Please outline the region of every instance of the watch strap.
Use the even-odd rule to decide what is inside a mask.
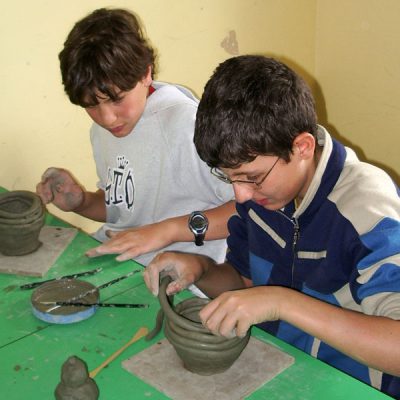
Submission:
[[[194,233],[195,238],[195,242],[196,246],[200,246],[204,245],[204,240],[205,236],[204,232],[203,234],[196,233],[195,235]]]

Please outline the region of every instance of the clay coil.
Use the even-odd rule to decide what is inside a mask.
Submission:
[[[198,313],[209,301],[208,299],[193,298],[185,300],[175,306],[175,310],[171,305],[166,294],[166,288],[170,281],[170,277],[164,277],[161,283],[159,294],[159,301],[166,318],[164,330],[165,335],[176,351],[178,355],[182,360],[185,368],[194,373],[202,375],[210,375],[223,372],[231,366],[239,356],[248,343],[250,332],[243,338],[236,337],[232,338],[227,338],[214,335],[201,324]]]

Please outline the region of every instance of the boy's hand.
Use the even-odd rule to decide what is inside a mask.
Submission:
[[[280,314],[279,310],[284,289],[272,286],[259,286],[240,290],[224,292],[208,304],[200,311],[199,315],[204,326],[216,335],[222,336],[230,338],[234,336],[244,337],[252,325],[266,321],[273,321],[278,320]]]
[[[206,257],[189,253],[171,252],[164,252],[157,255],[146,268],[144,274],[144,280],[147,286],[154,296],[158,295],[159,289],[160,275],[165,276],[169,276],[174,280],[167,286],[166,291],[167,295],[171,295],[177,293],[195,283],[202,277],[206,270],[205,266],[208,262]]]
[[[81,206],[84,200],[84,190],[68,171],[64,169],[51,167],[46,170],[42,176],[41,182],[37,184],[36,189],[37,194],[40,196],[44,204],[52,203],[62,210],[65,211],[74,211],[80,206]]]
[[[95,257],[107,254],[120,254],[116,259],[118,261],[125,261],[137,257],[141,255],[167,247],[172,241],[168,236],[169,231],[164,228],[161,223],[155,223],[119,232],[110,230],[106,231],[107,236],[111,239],[98,246],[87,251],[86,256],[91,257]]]

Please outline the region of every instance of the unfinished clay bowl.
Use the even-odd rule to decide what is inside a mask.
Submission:
[[[0,252],[5,255],[10,256],[17,256],[29,254],[37,250],[41,245],[39,238],[40,231],[44,224],[45,213],[43,205],[40,198],[35,193],[27,191],[13,191],[0,194]]]
[[[202,325],[198,313],[209,301],[208,299],[192,298],[183,301],[176,305],[174,310],[172,307],[165,292],[167,286],[170,281],[170,277],[164,277],[161,283],[159,294],[159,301],[166,318],[164,330],[165,335],[183,362],[185,368],[194,373],[201,375],[211,375],[223,372],[229,368],[239,356],[246,346],[250,336],[250,332],[243,338],[236,337],[229,339],[214,335]]]

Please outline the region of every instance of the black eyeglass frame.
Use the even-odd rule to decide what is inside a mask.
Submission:
[[[276,160],[270,169],[267,172],[259,181],[255,181],[239,179],[232,180],[221,171],[217,168],[214,167],[210,169],[210,173],[222,181],[228,184],[235,184],[233,183],[242,184],[250,184],[255,186],[259,189],[263,183],[272,171],[279,160],[281,158],[279,157],[278,156]]]

